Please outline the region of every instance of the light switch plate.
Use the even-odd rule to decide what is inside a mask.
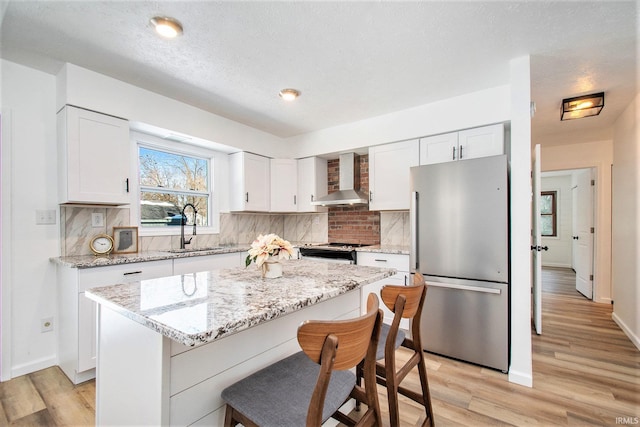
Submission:
[[[91,214],[92,226],[93,227],[103,227],[104,225],[104,213],[95,212]]]

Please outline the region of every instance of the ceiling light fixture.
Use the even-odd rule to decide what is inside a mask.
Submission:
[[[300,97],[300,91],[299,91],[295,89],[288,88],[287,89],[283,89],[279,92],[279,96],[284,100],[287,101],[291,101],[295,100],[299,95]]]
[[[565,99],[562,102],[561,121],[569,120],[599,115],[604,106],[604,92],[600,92],[600,93]]]
[[[154,17],[150,19],[151,26],[152,25],[158,34],[165,38],[171,39],[183,34],[183,28],[180,22],[174,18],[166,17]]]

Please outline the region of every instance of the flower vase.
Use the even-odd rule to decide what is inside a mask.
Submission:
[[[262,265],[262,278],[277,278],[282,277],[283,273],[282,266],[278,259],[271,257],[265,261]]]

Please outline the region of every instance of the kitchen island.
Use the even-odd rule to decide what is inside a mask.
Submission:
[[[301,260],[290,260],[283,263],[284,277],[264,280],[256,266],[194,273],[86,290],[87,297],[98,303],[96,422],[100,425],[223,425],[224,405],[219,393],[228,385],[271,363],[299,350],[296,335],[298,324],[307,319],[338,319],[354,317],[360,315],[361,287],[394,274],[396,270]]]

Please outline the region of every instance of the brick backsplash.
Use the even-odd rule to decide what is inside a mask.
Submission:
[[[360,206],[358,207],[330,207],[328,211],[328,236],[329,242],[337,242],[371,244],[380,244],[380,213],[377,211],[369,211],[368,206]],[[369,182],[369,174],[368,155],[362,155],[358,157],[358,161],[360,168],[360,183],[355,182],[355,187],[368,194]],[[339,189],[339,160],[328,160],[328,192],[331,193]]]

